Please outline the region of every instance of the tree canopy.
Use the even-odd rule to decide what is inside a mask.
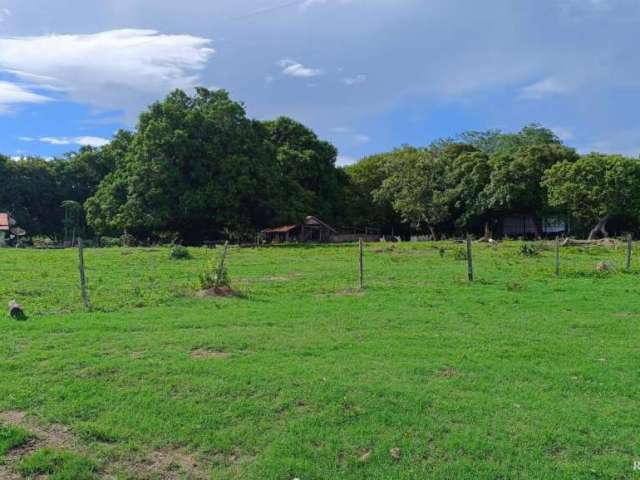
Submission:
[[[589,225],[591,236],[608,234],[607,227],[610,218],[624,217],[627,225],[639,227],[640,191],[640,160],[596,153],[582,156],[562,143],[553,132],[537,124],[526,125],[520,132],[504,133],[498,130],[464,132],[456,138],[443,138],[425,146],[406,146],[370,156],[345,168],[336,167],[337,149],[300,123],[286,116],[262,122],[248,117],[243,104],[233,100],[226,91],[198,88],[191,96],[178,89],[143,112],[134,131],[119,130],[108,144],[100,148],[87,147],[50,161],[39,158],[10,159],[0,155],[0,210],[12,213],[29,233],[68,238],[72,234],[119,236],[126,232],[140,238],[169,238],[191,243],[220,238],[249,239],[264,227],[298,223],[307,215],[315,215],[336,226],[377,227],[386,234],[425,231],[434,236],[472,231],[490,234],[508,215],[527,215],[541,223],[542,216],[556,213],[571,216],[575,225]]]

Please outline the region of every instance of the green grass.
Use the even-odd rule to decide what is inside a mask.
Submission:
[[[0,301],[19,300],[30,319],[25,322],[0,319],[0,410],[24,410],[48,422],[66,423],[101,471],[110,469],[125,479],[133,457],[142,458],[154,452],[190,452],[214,479],[279,479],[568,478],[636,478],[632,463],[640,459],[638,428],[640,369],[640,270],[625,271],[625,248],[563,248],[561,277],[554,277],[554,253],[551,247],[532,257],[520,255],[520,242],[473,246],[477,282],[467,283],[462,244],[369,244],[366,253],[365,292],[357,292],[357,246],[293,247],[230,250],[228,268],[234,286],[244,298],[203,299],[192,296],[199,274],[216,251],[190,248],[191,259],[172,261],[166,248],[87,250],[85,257],[93,312],[83,312],[78,284],[77,251],[0,250],[4,274],[0,289]],[[225,355],[191,357],[192,350],[225,352]],[[613,271],[596,272],[598,261],[608,261]],[[392,448],[400,449],[399,459],[389,454]]]
[[[31,435],[26,431],[20,428],[0,425],[0,462],[3,462],[3,456],[12,449],[22,446],[31,438]]]
[[[31,478],[42,475],[48,475],[49,480],[93,480],[97,478],[95,474],[96,466],[90,461],[77,454],[70,452],[45,448],[37,451],[21,461],[18,470],[27,478]]]

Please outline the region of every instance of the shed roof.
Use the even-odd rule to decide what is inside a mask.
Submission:
[[[284,226],[262,230],[262,233],[285,233],[289,232],[293,230],[298,226],[296,225],[287,225],[285,226]]]
[[[8,213],[0,213],[0,231],[9,231],[10,229],[10,217]]]
[[[338,232],[332,227],[314,216],[306,216],[304,224],[307,225],[318,225],[330,230],[334,233]]]

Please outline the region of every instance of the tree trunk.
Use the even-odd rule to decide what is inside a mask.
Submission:
[[[599,219],[596,225],[591,231],[587,240],[591,240],[595,239],[598,233],[602,233],[603,238],[608,238],[609,236],[608,232],[606,229],[606,225],[609,219],[609,215],[606,216]]]
[[[490,224],[489,222],[485,222],[484,225],[484,234],[482,238],[477,241],[483,242],[487,242],[491,240],[492,238],[492,233],[491,229]]]
[[[432,236],[432,239],[435,241],[439,240],[438,239],[437,233],[434,227],[433,226],[429,226],[429,229]]]

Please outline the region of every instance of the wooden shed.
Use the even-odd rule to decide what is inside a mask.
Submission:
[[[261,232],[266,242],[275,244],[292,242],[309,243],[322,243],[329,242],[338,233],[335,229],[318,218],[314,216],[307,216],[301,224],[289,225],[266,229]]]

